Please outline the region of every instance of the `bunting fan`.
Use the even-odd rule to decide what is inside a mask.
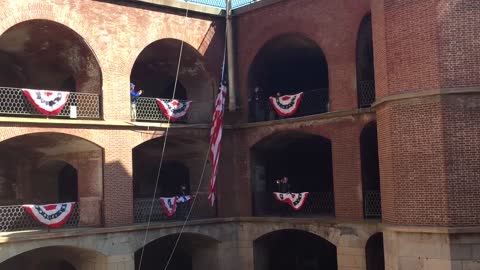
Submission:
[[[308,198],[309,192],[295,193],[283,193],[273,192],[275,199],[281,202],[289,204],[292,208],[296,211],[300,210],[303,206]]]
[[[164,210],[166,215],[169,217],[173,216],[175,214],[177,206],[177,197],[160,197],[160,201],[161,205]]]
[[[65,106],[68,100],[69,96],[69,92],[56,91],[42,90],[22,89],[22,91],[31,104],[41,113],[45,115],[55,116],[59,114]]]
[[[187,202],[192,199],[192,196],[190,195],[179,195],[181,196],[177,196],[177,203],[182,203]]]
[[[190,107],[192,101],[184,101],[173,99],[167,102],[166,100],[158,99],[156,99],[157,104],[161,110],[165,117],[171,121],[176,121],[186,115]]]
[[[278,97],[269,97],[269,100],[277,114],[283,117],[290,116],[294,114],[296,114],[295,113],[299,107],[303,96],[303,92],[300,92],[300,93],[292,95],[285,95]]]
[[[41,223],[51,228],[60,228],[66,223],[73,212],[75,203],[73,202],[64,203],[41,205],[23,205],[23,208],[35,219]]]

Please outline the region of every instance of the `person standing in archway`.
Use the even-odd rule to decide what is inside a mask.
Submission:
[[[263,89],[261,87],[257,86],[254,90],[253,99],[254,105],[255,121],[259,122],[260,121],[265,121],[265,98],[263,93]]]
[[[135,84],[131,83],[130,82],[130,87],[131,105],[131,119],[134,120],[136,119],[136,106],[137,98],[141,96],[143,92],[143,90],[140,90],[136,91],[135,88]]]

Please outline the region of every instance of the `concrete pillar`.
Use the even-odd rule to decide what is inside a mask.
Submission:
[[[357,247],[346,247],[338,246],[337,249],[337,260],[338,270],[366,270],[365,249]]]
[[[480,269],[480,233],[449,233],[445,230],[437,228],[431,228],[429,231],[423,230],[414,231],[410,230],[400,230],[387,228],[384,233],[385,260],[386,270],[434,270],[467,270]]]
[[[250,241],[242,241],[237,241],[225,242],[218,244],[219,260],[219,269],[232,270],[253,270],[254,266],[253,243]]]
[[[105,270],[134,270],[135,268],[134,254],[129,254],[131,255],[118,255],[108,256],[106,260],[106,266]]]

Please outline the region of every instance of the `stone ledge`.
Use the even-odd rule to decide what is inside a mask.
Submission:
[[[397,225],[381,224],[383,231],[398,232],[419,233],[442,234],[465,234],[480,233],[480,226],[464,227],[451,227],[429,226],[401,226]]]
[[[0,233],[0,243],[18,242],[59,238],[85,236],[99,234],[112,233],[131,232],[145,230],[148,226],[144,223],[140,224],[135,224],[127,226],[111,227],[102,227],[94,228],[90,227],[67,229],[58,229],[49,231],[45,230],[34,230],[24,231],[6,232]],[[339,220],[333,217],[309,217],[303,218],[281,217],[232,217],[230,218],[214,218],[210,219],[189,221],[187,226],[204,225],[212,225],[230,223],[281,223],[304,224],[321,224],[327,226],[338,226],[350,224],[379,224],[381,220],[359,220],[355,221]],[[183,221],[171,221],[167,222],[163,222],[151,223],[149,230],[154,230],[179,227],[183,225]]]
[[[129,128],[152,129],[179,128],[199,128],[201,129],[210,128],[210,124],[182,124],[143,122],[136,122],[113,120],[88,120],[74,119],[76,120],[68,119],[54,119],[38,118],[16,117],[0,117],[0,123],[24,124],[47,125],[60,125],[92,127],[106,127]]]
[[[375,108],[359,108],[361,109],[346,110],[330,112],[293,118],[282,119],[278,120],[267,121],[247,123],[235,124],[228,128],[234,129],[253,128],[257,127],[270,126],[285,124],[298,122],[319,120],[332,119],[346,117],[371,113],[375,112]]]
[[[460,94],[480,94],[480,88],[476,87],[466,87],[462,88],[447,88],[432,90],[419,91],[412,93],[407,93],[394,95],[385,97],[379,100],[372,104],[372,108],[376,108],[388,102],[391,102],[411,99],[418,98],[426,97],[443,95]]]

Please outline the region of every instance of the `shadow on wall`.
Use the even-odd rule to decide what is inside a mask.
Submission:
[[[112,161],[114,162],[105,163],[104,168],[104,188],[103,219],[105,224],[109,226],[126,225],[132,224],[133,220],[133,195],[132,172],[131,165],[129,170],[126,163],[124,164],[118,161]]]

